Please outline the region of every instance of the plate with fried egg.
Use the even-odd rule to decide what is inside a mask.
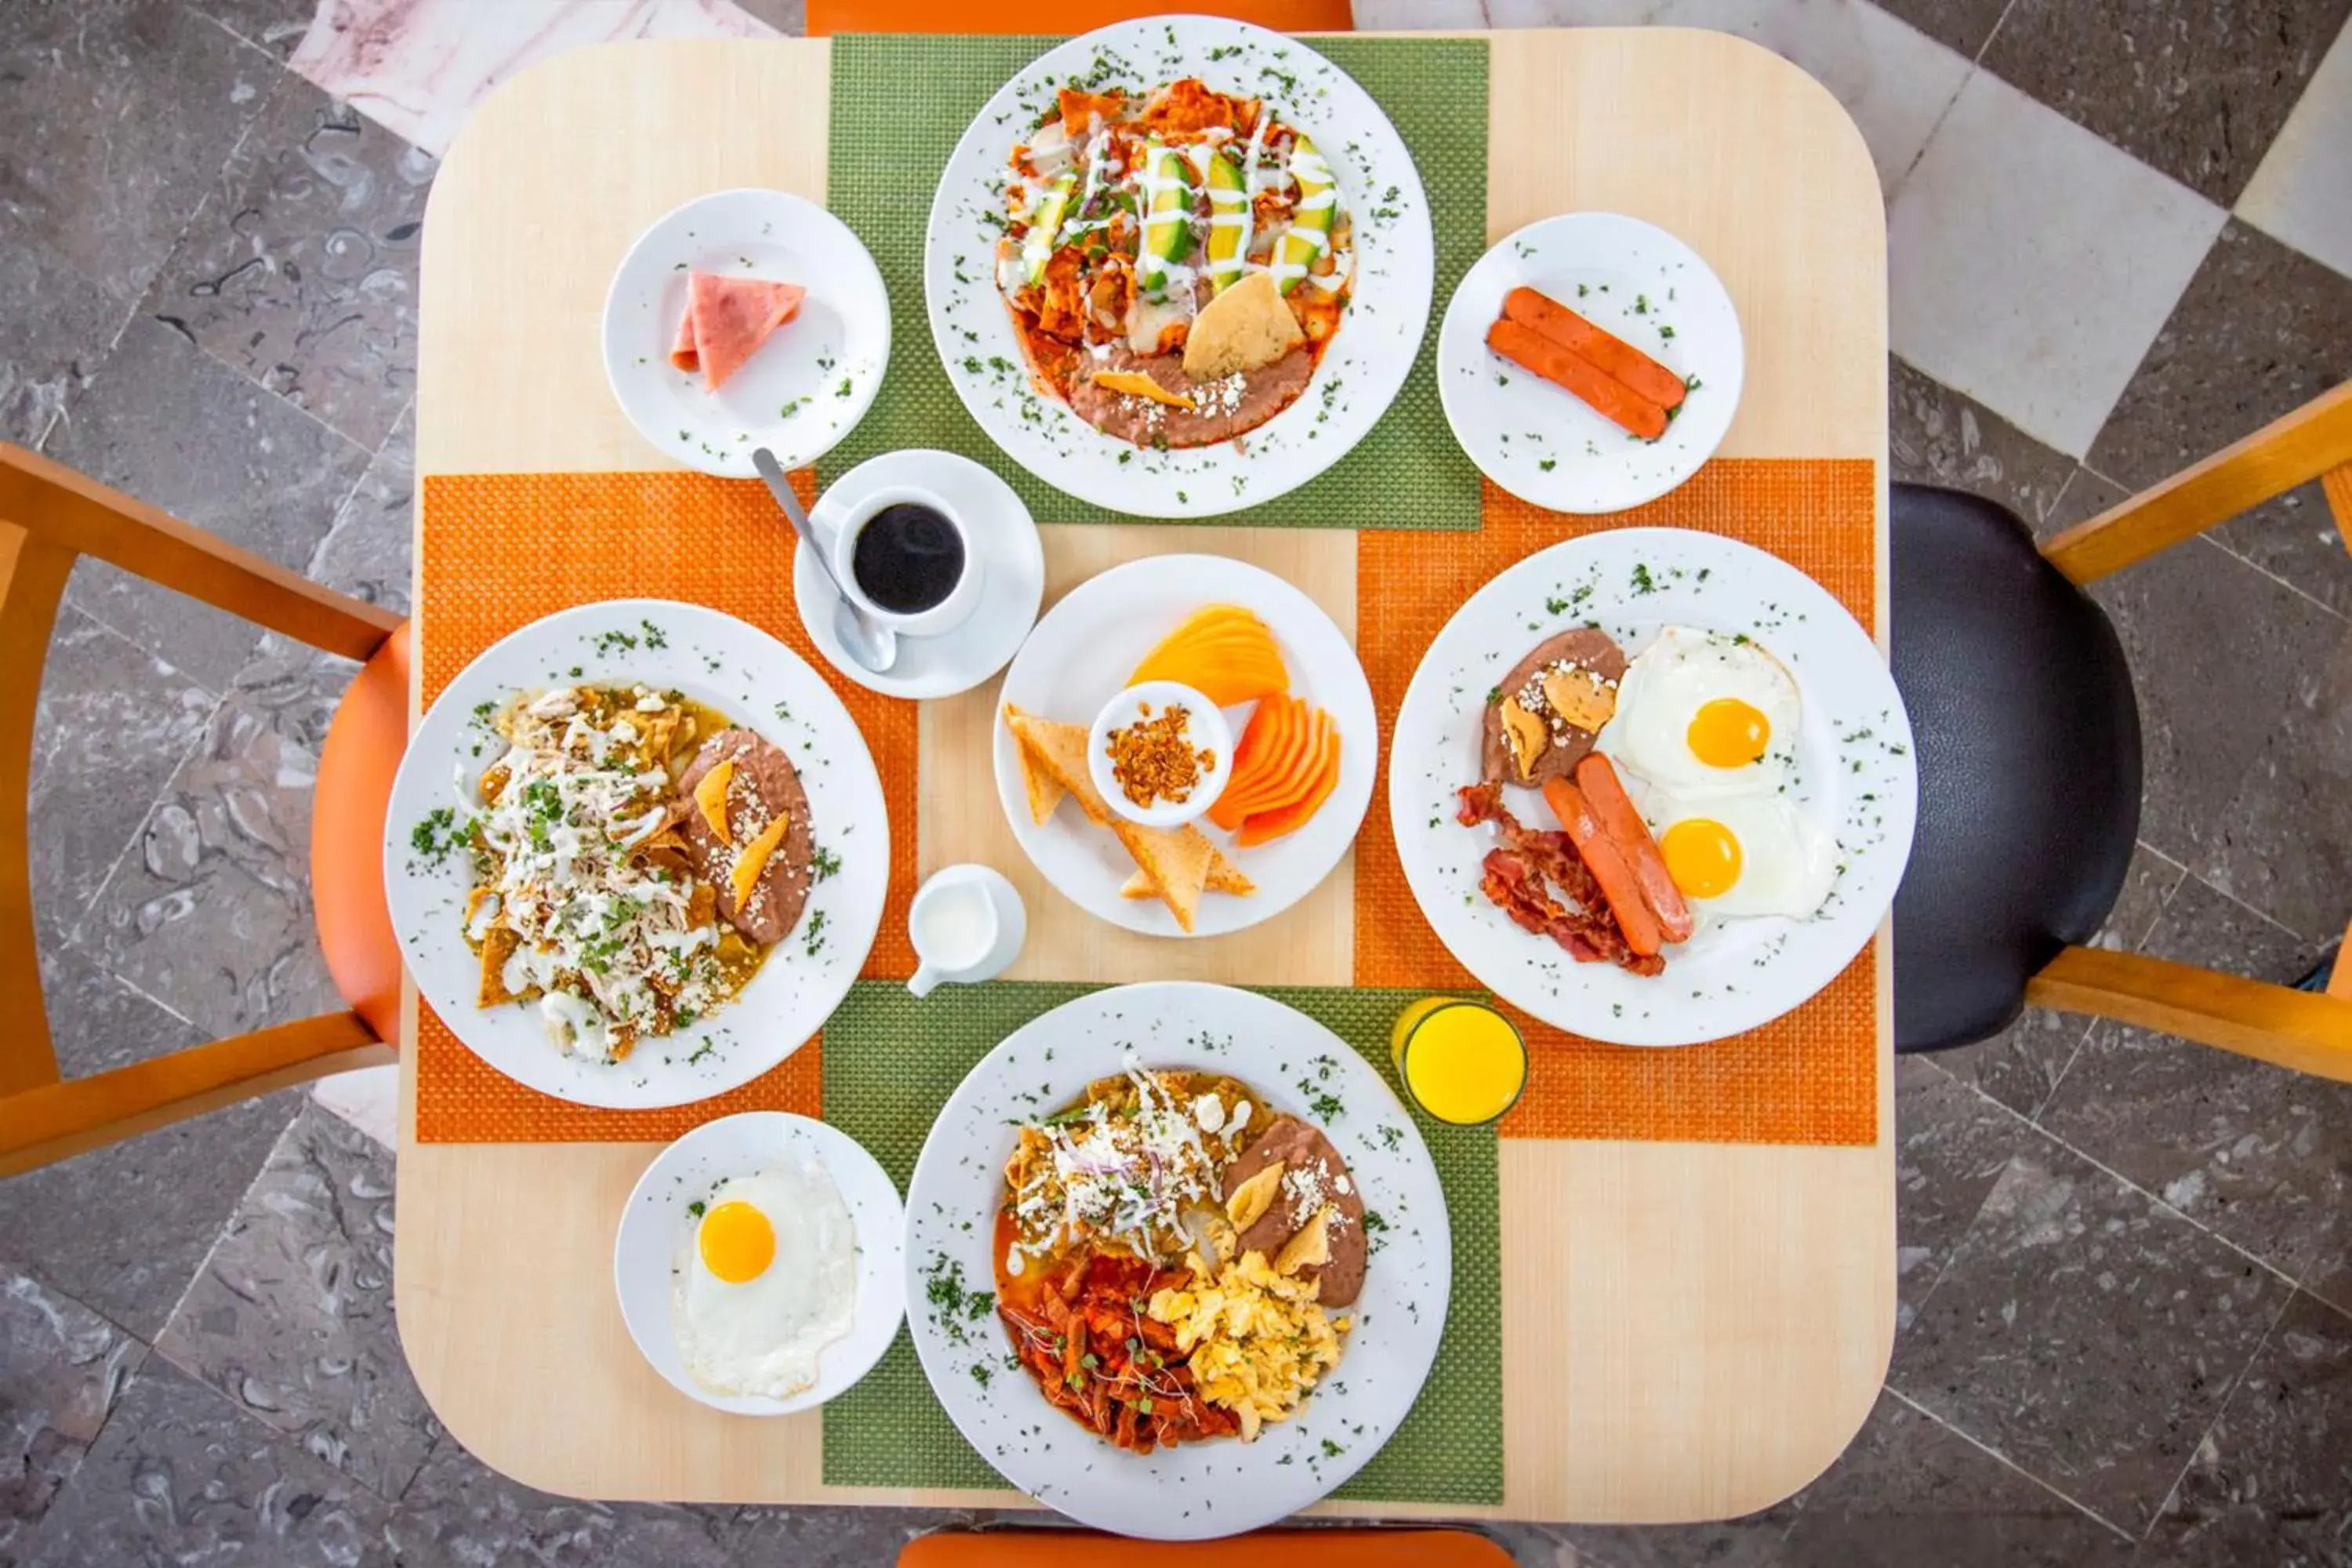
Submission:
[[[745,1415],[781,1415],[821,1405],[861,1379],[887,1351],[904,1316],[903,1207],[898,1189],[872,1155],[848,1135],[821,1121],[783,1112],[751,1112],[725,1117],[698,1127],[661,1151],[631,1193],[615,1239],[614,1277],[625,1324],[647,1363],[683,1394],[718,1409]]]
[[[1852,963],[1889,913],[1916,818],[1916,770],[1907,718],[1883,655],[1866,630],[1818,583],[1769,553],[1720,536],[1672,529],[1620,529],[1561,542],[1514,564],[1470,597],[1430,645],[1407,691],[1393,734],[1390,769],[1391,819],[1409,886],[1447,950],[1497,995],[1548,1024],[1591,1039],[1668,1047],[1717,1039],[1762,1025],[1811,998]]]

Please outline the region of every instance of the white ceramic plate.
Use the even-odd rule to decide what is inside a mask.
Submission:
[[[1341,734],[1341,773],[1337,787],[1307,826],[1262,846],[1236,849],[1232,837],[1202,817],[1196,825],[1257,887],[1254,895],[1205,894],[1196,914],[1194,936],[1221,935],[1267,921],[1302,898],[1326,877],[1352,843],[1367,809],[1378,764],[1378,722],[1368,683],[1349,642],[1326,613],[1299,589],[1261,568],[1216,555],[1170,555],[1135,560],[1101,574],[1070,592],[1039,622],[1005,676],[994,723],[994,769],[1000,801],[1024,851],[1055,889],[1094,915],[1129,930],[1152,935],[1184,936],[1163,901],[1124,899],[1118,890],[1137,868],[1108,828],[1093,826],[1069,801],[1042,827],[1031,820],[1016,742],[1002,713],[1008,702],[1046,718],[1087,727],[1150,649],[1197,609],[1214,604],[1240,605],[1257,613],[1276,636],[1291,679],[1291,692],[1329,711]],[[1244,706],[1225,710],[1238,736],[1250,710]]]
[[[795,548],[794,589],[800,618],[815,648],[847,679],[885,695],[913,700],[937,699],[960,693],[991,678],[1010,660],[1036,620],[1045,583],[1042,542],[1027,508],[1009,485],[983,466],[953,453],[910,448],[873,458],[834,481],[811,510],[811,524],[828,542],[862,501],[878,490],[903,485],[928,490],[959,510],[983,574],[981,599],[967,620],[949,634],[920,637],[899,636],[898,661],[881,675],[866,669],[843,648],[833,626],[837,596],[821,562],[804,542]]]
[[[645,439],[680,463],[719,476],[751,478],[751,452],[765,444],[787,470],[811,463],[845,437],[870,405],[882,380],[890,353],[890,307],[879,271],[856,234],[823,207],[786,192],[747,187],[714,193],[688,203],[659,219],[632,247],[613,280],[603,315],[603,354],[614,395]],[[808,289],[795,319],[779,330],[716,393],[706,390],[699,374],[677,371],[667,358],[687,306],[688,269],[795,283]]]
[[[812,1036],[848,992],[877,932],[887,879],[889,830],[879,779],[861,733],[825,680],[782,644],[740,621],[704,607],[661,600],[621,600],[575,607],[526,626],[487,649],[449,684],[413,733],[393,790],[384,837],[385,882],[393,923],[420,994],[460,1040],[496,1069],[536,1090],[575,1102],[627,1110],[684,1104],[732,1089],[776,1066]],[[520,689],[625,681],[680,690],[786,750],[796,763],[808,797],[815,844],[839,857],[841,870],[814,888],[800,922],[731,1003],[668,1037],[643,1039],[625,1061],[610,1065],[563,1056],[547,1036],[535,1005],[512,1004],[486,1011],[476,1006],[478,963],[462,937],[461,909],[472,877],[462,854],[431,865],[412,849],[411,834],[435,808],[478,805],[475,786],[504,744],[481,719]]]
[[[1439,337],[1439,383],[1443,405],[1456,438],[1486,477],[1522,500],[1555,510],[1590,514],[1624,510],[1654,499],[1685,481],[1714,453],[1729,426],[1743,388],[1744,352],[1739,323],[1727,291],[1705,260],[1678,238],[1637,218],[1591,211],[1533,223],[1495,246],[1465,275],[1445,312]],[[1695,384],[1662,437],[1653,442],[1635,437],[1569,392],[1497,356],[1484,341],[1510,290],[1522,285],[1543,291]]]
[[[1398,392],[1420,348],[1433,291],[1433,249],[1427,202],[1412,159],[1384,112],[1351,79],[1302,41],[1240,22],[1183,15],[1123,23],[1084,35],[1047,51],[1000,89],[975,118],[947,163],[930,213],[925,246],[925,296],[932,333],[950,382],[980,426],[1020,466],[1075,497],[1108,510],[1160,519],[1217,516],[1284,494],[1329,468],[1370,431]],[[1008,310],[992,273],[1003,183],[1011,152],[1060,83],[1076,77],[1144,92],[1190,75],[1216,89],[1261,96],[1283,120],[1306,131],[1329,163],[1357,235],[1355,300],[1309,385],[1292,406],[1235,444],[1160,453],[1102,434],[1031,384]]]
[[[1549,1025],[1596,1039],[1637,1046],[1675,1046],[1716,1039],[1764,1024],[1804,1002],[1834,978],[1864,946],[1890,907],[1909,852],[1916,810],[1916,768],[1906,711],[1885,661],[1860,626],[1816,582],[1764,552],[1720,537],[1677,530],[1628,528],[1569,541],[1529,556],[1488,583],[1454,615],[1424,655],[1402,707],[1390,763],[1391,824],[1413,896],[1447,948],[1484,985]],[[1836,839],[1842,869],[1822,910],[1812,919],[1713,920],[1668,952],[1664,973],[1646,980],[1606,963],[1576,963],[1550,941],[1522,931],[1476,890],[1494,829],[1455,823],[1455,790],[1478,779],[1484,703],[1493,687],[1544,637],[1591,620],[1635,655],[1668,623],[1750,636],[1790,668],[1799,685],[1803,711],[1788,798]],[[1506,801],[1527,826],[1554,826],[1535,792],[1509,790]]]
[[[819,1406],[856,1383],[887,1351],[905,1313],[904,1208],[890,1178],[861,1144],[825,1122],[782,1112],[749,1112],[719,1119],[681,1136],[656,1157],[631,1193],[616,1232],[614,1266],[616,1289],[627,1331],[650,1364],[683,1394],[714,1408],[746,1415],[779,1415]],[[682,1364],[673,1327],[675,1279],[693,1245],[699,1217],[692,1209],[720,1182],[793,1162],[820,1161],[840,1192],[856,1233],[856,1296],[851,1334],[821,1351],[817,1384],[790,1399],[719,1394],[698,1384]]]
[[[1013,1033],[972,1068],[933,1125],[909,1185],[906,1272],[910,1332],[932,1389],[964,1437],[1015,1487],[1082,1522],[1125,1535],[1199,1540],[1253,1530],[1311,1505],[1349,1478],[1388,1440],[1417,1399],[1440,1344],[1451,1295],[1451,1232],[1442,1186],[1417,1127],[1378,1073],[1342,1040],[1303,1015],[1254,993],[1196,983],[1156,983],[1100,991],[1066,1004]],[[970,1289],[993,1290],[992,1226],[1018,1121],[1078,1099],[1090,1080],[1120,1072],[1130,1049],[1149,1067],[1222,1069],[1264,1091],[1272,1108],[1319,1124],[1349,1165],[1369,1209],[1384,1218],[1341,1361],[1291,1421],[1266,1426],[1255,1444],[1210,1440],[1142,1456],[1118,1451],[1046,1403],[1026,1373],[1006,1365],[1012,1348],[997,1315],[950,1323],[927,1298],[930,1281],[955,1269]],[[1309,1115],[1306,1100],[1321,1094],[1339,1105],[1328,1116]]]

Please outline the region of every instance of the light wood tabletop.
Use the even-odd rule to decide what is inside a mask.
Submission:
[[[1845,1447],[1879,1394],[1895,1331],[1895,1254],[1890,941],[1880,935],[1878,1131],[1874,1145],[1841,1148],[1504,1139],[1500,1145],[1506,1489],[1498,1516],[1592,1522],[1727,1518],[1769,1505],[1812,1480]],[[759,184],[824,198],[830,44],[822,40],[625,45],[568,55],[521,76],[482,107],[440,168],[425,228],[417,446],[419,474],[666,468],[627,424],[606,387],[597,344],[605,287],[634,237],[671,206],[712,189]],[[1724,456],[1867,458],[1880,465],[1878,627],[1885,628],[1885,229],[1878,181],[1858,131],[1822,86],[1776,57],[1727,35],[1665,29],[1512,31],[1492,51],[1488,238],[1554,213],[1599,207],[1648,218],[1692,243],[1727,283],[1746,331],[1748,384]],[[419,1384],[446,1429],[481,1458],[535,1488],[601,1499],[1004,1505],[1013,1494],[837,1489],[822,1484],[818,1416],[761,1421],[721,1415],[674,1392],[635,1352],[622,1324],[610,1275],[614,1227],[656,1144],[421,1144],[415,1140],[414,991],[404,1016],[395,1292],[403,1342]],[[920,869],[978,858],[1014,877],[1034,921],[1016,976],[1077,981],[1193,977],[1249,984],[1351,983],[1351,868],[1247,938],[1174,943],[1130,936],[1087,918],[1038,879],[997,810],[987,751],[994,685],[921,710]],[[1355,628],[1355,534],[1341,531],[1049,524],[1047,601],[1106,565],[1151,552],[1218,551],[1269,566]],[[1428,1515],[1457,1509],[1325,1504],[1320,1511]]]

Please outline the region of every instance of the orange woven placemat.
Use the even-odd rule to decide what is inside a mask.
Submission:
[[[1385,735],[1391,735],[1405,690],[1424,652],[1457,607],[1507,565],[1559,540],[1616,527],[1668,526],[1725,534],[1769,552],[1821,582],[1866,628],[1874,628],[1876,468],[1867,459],[1719,459],[1665,498],[1633,510],[1595,519],[1543,511],[1488,485],[1477,533],[1371,530],[1358,534],[1358,625],[1382,630],[1359,643]],[[1807,1005],[1761,1028],[1720,1041],[1669,1051],[1602,1046],[1518,1016],[1534,1052],[1528,1090],[1500,1129],[1506,1136],[1864,1145],[1877,1137],[1875,942]],[[1383,768],[1355,853],[1355,981],[1363,985],[1466,988],[1476,984],[1442,946],[1408,889],[1391,830]]]
[[[891,832],[889,884],[878,938],[862,973],[872,978],[902,978],[913,971],[905,911],[914,886],[918,744],[915,704],[876,695],[837,675],[808,642],[793,603],[793,532],[759,484],[678,472],[426,476],[423,483],[417,619],[424,700],[428,704],[475,656],[511,630],[562,608],[616,597],[659,597],[696,603],[726,612],[783,640],[830,682],[862,731],[882,778]],[[821,1103],[821,1047],[814,1041],[756,1080],[719,1098],[660,1111],[622,1111],[579,1106],[530,1090],[486,1066],[420,1003],[415,1060],[417,1138],[425,1142],[667,1140],[716,1117],[747,1110],[783,1110],[815,1115]],[[794,475],[804,501],[814,490],[809,475]]]

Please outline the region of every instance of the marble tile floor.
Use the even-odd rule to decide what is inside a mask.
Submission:
[[[1899,1066],[1900,1327],[1885,1393],[1845,1458],[1796,1497],[1748,1520],[1657,1529],[1504,1525],[1494,1531],[1525,1564],[2352,1564],[2352,1092],[2137,1031],[2045,1014],[1969,1049]],[[557,48],[601,39],[797,30],[795,0],[9,0],[1,17],[0,437],[39,447],[350,593],[404,606],[409,575],[416,263],[436,161],[487,85]],[[1894,473],[1982,491],[2054,531],[2352,374],[2352,0],[1359,0],[1363,26],[1685,25],[1738,31],[1812,69],[1855,114],[1891,203]],[[392,1170],[378,1080],[279,1095],[0,1184],[0,1563],[879,1563],[945,1514],[608,1505],[543,1497],[490,1473],[440,1428],[405,1371],[391,1303]],[[44,677],[31,806],[43,988],[67,1070],[86,1072],[312,1011],[332,995],[310,932],[306,834],[318,742],[351,668],[98,571],[71,588]],[[2305,973],[2352,916],[2352,561],[2314,488],[2099,586],[2131,655],[2147,726],[2147,796],[2132,876],[2101,942],[2284,981]]]

